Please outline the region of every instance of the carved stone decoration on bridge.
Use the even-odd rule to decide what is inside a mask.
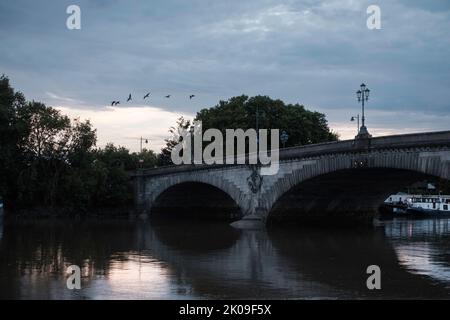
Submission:
[[[254,165],[250,168],[252,168],[252,172],[250,176],[247,179],[248,184],[251,191],[256,194],[257,193],[258,193],[261,188],[263,180],[263,177],[259,174],[258,170],[258,166]]]
[[[352,163],[352,168],[367,168],[369,166],[369,162],[367,158],[357,158],[359,159],[354,159]]]

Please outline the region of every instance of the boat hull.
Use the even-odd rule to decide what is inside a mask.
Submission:
[[[432,218],[439,217],[450,217],[450,211],[446,211],[430,209],[418,208],[409,208],[405,211],[410,215],[412,215],[416,217],[434,217]]]

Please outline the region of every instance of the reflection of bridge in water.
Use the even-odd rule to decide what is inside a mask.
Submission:
[[[399,262],[399,252],[391,243],[382,230],[365,229],[326,232],[317,229],[249,230],[236,230],[228,226],[190,224],[186,225],[161,224],[156,226],[142,225],[138,227],[141,245],[150,256],[166,262],[181,284],[189,284],[196,296],[207,296],[227,298],[259,298],[368,297],[446,297],[450,294],[443,286],[433,283],[433,279],[407,270]],[[380,265],[382,272],[382,291],[369,291],[366,286],[366,268],[373,264]],[[443,267],[450,271],[450,261]],[[447,232],[446,237],[448,243],[450,238]]]
[[[136,202],[140,208],[152,214],[194,211],[199,214],[210,215],[213,210],[229,218],[236,219],[242,217],[263,220],[284,220],[295,219],[299,217],[322,221],[332,218],[371,219],[379,206],[387,196],[419,180],[429,177],[450,180],[450,131],[383,137],[335,142],[280,150],[279,173],[271,176],[260,176],[258,168],[245,165],[184,165],[139,171],[134,177]]]

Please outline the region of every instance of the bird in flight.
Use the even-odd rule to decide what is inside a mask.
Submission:
[[[111,106],[116,106],[121,103],[120,102],[120,101],[112,101],[111,104]]]
[[[132,100],[132,96],[133,95],[129,94],[127,101],[128,102]]]
[[[115,106],[119,105],[120,103],[120,101],[116,101]]]
[[[143,98],[144,100],[150,96],[150,93],[147,93]]]
[[[195,97],[195,95],[190,95],[189,98],[191,99]]]
[[[172,97],[170,96],[172,95],[168,95],[164,97],[169,98]]]

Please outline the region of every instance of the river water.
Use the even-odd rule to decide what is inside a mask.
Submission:
[[[265,230],[237,230],[223,223],[179,222],[168,221],[155,223],[123,220],[107,221],[86,220],[82,221],[64,220],[25,221],[0,224],[0,298],[7,299],[275,299],[446,298],[450,298],[450,219],[433,220],[388,220],[373,228],[292,228],[282,227]],[[365,271],[369,265],[378,265],[381,270],[381,290],[369,290],[365,282],[369,276]],[[67,268],[70,264],[81,267],[81,290],[67,290]]]

